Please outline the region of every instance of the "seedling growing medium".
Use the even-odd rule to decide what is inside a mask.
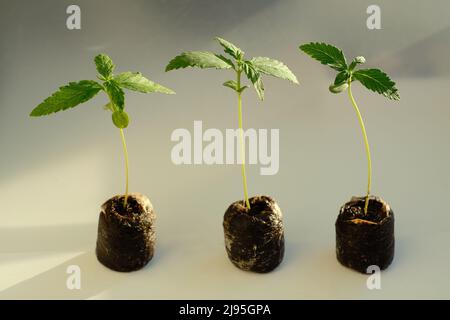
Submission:
[[[156,92],[168,94],[175,94],[172,90],[149,80],[139,72],[124,72],[114,75],[115,66],[110,57],[104,54],[99,54],[94,59],[100,82],[91,80],[83,80],[76,82],[72,82],[62,87],[41,103],[31,112],[30,116],[35,117],[53,114],[60,111],[69,109],[88,101],[102,91],[106,94],[109,100],[104,109],[111,112],[112,122],[119,130],[121,138],[125,162],[125,196],[116,196],[107,201],[102,207],[99,225],[99,236],[97,246],[97,256],[102,263],[115,270],[122,271],[131,271],[144,266],[151,258],[153,254],[153,244],[148,237],[140,237],[141,242],[138,241],[139,235],[134,235],[134,240],[130,233],[134,232],[129,230],[129,237],[111,234],[108,238],[106,234],[112,232],[117,232],[118,228],[124,228],[124,221],[135,215],[140,215],[138,219],[134,219],[133,223],[141,223],[141,231],[137,224],[135,232],[142,232],[146,229],[147,234],[154,234],[153,227],[149,222],[153,219],[154,214],[149,199],[141,194],[129,194],[129,164],[127,147],[123,130],[129,126],[130,118],[125,109],[125,96],[124,89],[145,93]],[[104,220],[112,220],[120,216],[121,221],[114,221],[119,224],[114,231],[101,229],[108,227]],[[114,237],[121,237],[121,242],[116,246],[110,242],[114,242]],[[139,256],[139,251],[144,252],[144,256]],[[136,254],[135,259],[128,259]],[[124,247],[124,252],[119,251]]]
[[[245,147],[243,133],[242,98],[242,93],[249,87],[243,84],[241,77],[245,76],[254,87],[260,100],[264,100],[264,87],[262,79],[262,75],[268,75],[288,80],[298,85],[298,80],[285,64],[277,60],[265,57],[256,57],[246,60],[244,51],[228,41],[216,36],[215,40],[223,47],[226,56],[205,51],[192,51],[184,52],[172,59],[166,67],[166,71],[182,68],[190,67],[224,69],[232,69],[235,79],[226,81],[222,84],[236,92],[238,109],[238,120],[241,161],[242,165],[241,170],[244,194],[244,200],[232,204],[225,214],[224,222],[225,238],[228,255],[233,263],[240,268],[258,272],[268,272],[274,269],[281,261],[283,256],[284,240],[281,218],[281,210],[271,197],[263,196],[249,198],[245,165]],[[263,228],[269,228],[268,230],[273,236],[270,241],[264,243],[264,239],[261,234],[256,231],[264,223],[268,224]],[[249,222],[247,230],[229,230],[239,220],[241,225],[246,224],[246,218]],[[277,218],[266,221],[267,215],[275,216]],[[244,237],[249,241],[243,241]],[[260,217],[255,219],[251,217]]]
[[[363,118],[352,93],[352,83],[357,80],[366,88],[382,95],[391,100],[399,100],[400,96],[394,83],[388,75],[379,69],[362,69],[358,67],[366,62],[365,58],[361,56],[355,57],[349,65],[342,51],[334,46],[323,43],[312,42],[300,46],[300,50],[322,63],[329,66],[337,72],[334,82],[330,85],[329,90],[333,93],[340,93],[347,90],[349,99],[357,115],[363,137],[367,159],[368,177],[366,197],[353,197],[351,201],[343,206],[336,223],[337,241],[337,253],[339,261],[345,265],[365,273],[368,265],[378,265],[382,270],[392,262],[394,250],[394,237],[393,230],[394,222],[393,213],[389,206],[379,198],[371,196],[372,166],[370,149]],[[386,233],[383,237],[382,233]],[[373,207],[370,213],[371,206]]]

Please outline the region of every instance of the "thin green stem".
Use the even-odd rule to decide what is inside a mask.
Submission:
[[[127,206],[127,202],[129,193],[129,163],[127,147],[124,134],[123,129],[120,129],[121,138],[122,142],[124,155],[125,161],[125,169],[126,183],[126,187],[124,201],[124,208],[128,207]]]
[[[241,156],[241,163],[242,161],[241,171],[243,183],[244,193],[244,198],[247,209],[250,209],[250,206],[248,194],[246,174],[245,165],[245,159],[246,159],[244,139],[243,132],[243,126],[242,107],[241,86],[241,71],[237,71],[237,79],[238,111],[238,120],[240,140]]]
[[[356,113],[357,113],[358,118],[359,122],[362,132],[364,140],[365,148],[367,157],[368,167],[368,175],[367,192],[366,196],[364,209],[364,213],[367,215],[369,198],[371,190],[372,165],[371,164],[371,156],[369,144],[365,127],[362,116],[352,94],[351,87],[351,79],[349,79],[348,84],[348,95]]]
[[[120,132],[123,149],[125,161],[125,170],[126,184],[125,191],[124,204],[124,208],[126,208],[129,194],[129,163],[128,152],[124,133],[122,128],[120,128]],[[110,110],[113,112],[117,110],[117,108],[112,99],[111,95],[105,90],[109,98],[113,110]]]

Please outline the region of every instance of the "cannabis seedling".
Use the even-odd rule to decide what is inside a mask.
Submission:
[[[281,62],[267,57],[255,57],[248,60],[244,58],[244,51],[228,41],[218,37],[215,38],[223,48],[228,57],[210,52],[202,51],[194,51],[184,52],[172,59],[166,67],[166,71],[182,68],[191,67],[207,68],[226,69],[231,69],[235,72],[236,80],[229,80],[223,83],[223,85],[235,91],[237,95],[238,103],[238,123],[240,135],[240,143],[242,162],[241,170],[244,190],[244,195],[246,207],[250,209],[245,168],[245,149],[243,135],[242,102],[242,92],[248,87],[242,85],[241,78],[243,72],[253,85],[260,100],[264,100],[264,87],[262,79],[262,74],[264,74],[288,80],[298,85],[297,77],[290,71],[288,67]]]
[[[143,93],[158,92],[168,94],[176,93],[170,89],[151,81],[146,78],[139,72],[123,72],[116,75],[113,74],[115,67],[110,57],[104,54],[99,54],[94,59],[97,71],[99,72],[98,78],[102,83],[90,80],[82,80],[78,82],[71,82],[67,85],[59,88],[59,90],[46,99],[31,112],[30,116],[35,117],[47,115],[74,107],[89,100],[95,96],[98,92],[103,91],[107,94],[109,101],[103,108],[112,112],[112,122],[120,131],[125,161],[125,172],[126,182],[124,202],[124,208],[126,208],[129,191],[129,177],[128,173],[129,169],[128,152],[123,129],[127,127],[129,123],[129,117],[125,110],[125,94],[123,89],[127,89]]]
[[[300,46],[300,50],[322,63],[329,66],[338,72],[335,79],[334,83],[330,85],[329,90],[333,93],[339,93],[348,90],[348,95],[352,105],[357,115],[362,132],[367,157],[368,167],[368,176],[367,191],[364,209],[364,213],[367,214],[369,197],[371,192],[372,170],[370,149],[365,127],[361,114],[353,96],[351,89],[352,82],[356,80],[368,89],[384,96],[392,100],[400,100],[399,94],[395,84],[386,73],[378,69],[357,69],[358,65],[365,63],[365,58],[361,56],[355,57],[348,66],[343,51],[329,44],[312,42]]]

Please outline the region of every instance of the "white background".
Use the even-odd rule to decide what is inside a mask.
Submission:
[[[433,6],[422,1],[377,1],[382,9],[382,30],[370,31],[365,27],[367,1],[227,1],[126,1],[77,1],[82,10],[82,31],[67,31],[65,24],[68,1],[5,1],[0,5],[1,63],[0,84],[0,299],[28,298],[195,299],[307,299],[450,298],[450,211],[449,91],[450,83],[450,5],[445,1],[433,1]],[[248,167],[249,193],[273,195],[283,210],[286,236],[286,256],[281,266],[270,274],[258,275],[237,270],[227,259],[223,243],[222,216],[229,204],[243,197],[239,166],[174,166],[170,160],[171,134],[175,128],[192,128],[194,120],[203,120],[204,128],[234,128],[237,124],[235,95],[220,84],[233,76],[231,71],[162,71],[170,58],[184,50],[213,50],[219,52],[221,48],[211,39],[218,34],[242,47],[249,55],[269,56],[284,61],[300,79],[300,87],[276,79],[266,79],[266,100],[261,104],[250,89],[244,93],[244,125],[248,128],[280,128],[280,170],[277,176],[259,176],[259,166]],[[107,101],[104,96],[69,111],[41,119],[29,119],[29,111],[58,87],[70,81],[95,78],[93,58],[99,52],[110,54],[120,71],[138,71],[178,92],[176,96],[128,94],[125,101],[132,121],[126,132],[129,146],[131,189],[148,195],[158,215],[156,256],[144,270],[128,274],[115,273],[100,265],[94,255],[99,207],[108,198],[123,191],[123,162],[119,133],[101,106]],[[364,54],[368,67],[381,67],[397,81],[402,101],[395,103],[355,85],[354,93],[366,121],[374,162],[373,193],[387,200],[396,214],[396,257],[390,268],[382,273],[382,290],[367,290],[366,276],[340,266],[335,258],[334,223],[339,207],[353,195],[363,195],[366,182],[366,162],[358,121],[345,94],[333,95],[327,90],[334,77],[333,72],[299,52],[298,44],[315,40],[333,43],[343,48],[349,58]],[[73,264],[82,267],[82,290],[66,290],[66,267]]]

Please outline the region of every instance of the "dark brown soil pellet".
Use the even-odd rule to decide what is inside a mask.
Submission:
[[[155,240],[155,232],[154,228],[155,216],[152,205],[146,196],[138,194],[130,194],[127,201],[128,203],[126,209],[123,204],[124,200],[124,196],[116,196],[108,200],[102,205],[99,220],[96,253],[98,260],[107,267],[115,271],[126,272],[134,271],[142,268],[151,260],[154,254]]]
[[[271,197],[265,196],[257,196],[249,199],[251,209],[249,211],[243,200],[232,203],[225,213],[223,224],[226,250],[229,258],[234,265],[243,270],[264,273],[270,272],[280,264],[284,255],[284,233],[281,210],[277,204]]]
[[[365,197],[354,197],[341,208],[335,224],[336,232],[336,252],[338,261],[343,265],[353,269],[362,273],[367,273],[367,268],[372,265],[376,265],[382,270],[387,268],[393,260],[394,256],[395,243],[394,234],[394,214],[388,204],[378,197],[370,197],[367,215],[364,211]]]

